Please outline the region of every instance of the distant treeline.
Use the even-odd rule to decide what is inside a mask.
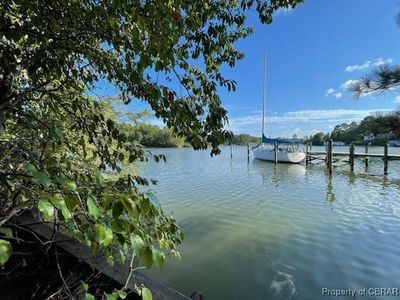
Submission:
[[[366,117],[360,122],[343,123],[335,126],[334,130],[330,133],[319,132],[304,139],[313,143],[313,145],[322,145],[331,138],[334,141],[340,141],[346,144],[360,144],[383,145],[389,140],[400,140],[400,111],[396,111],[387,114],[379,113]]]
[[[129,141],[133,142],[133,141],[137,142],[146,147],[182,147],[186,145],[184,139],[177,137],[173,134],[172,130],[166,127],[162,128],[156,125],[142,123],[133,125],[131,124],[124,124],[120,126],[124,128],[124,132],[127,136]]]
[[[232,143],[235,144],[244,145],[249,143],[250,144],[258,143],[260,142],[260,138],[259,137],[255,137],[248,134],[233,134],[232,139]]]

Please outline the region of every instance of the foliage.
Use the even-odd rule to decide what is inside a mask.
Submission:
[[[314,135],[313,135],[306,139],[306,142],[310,142],[314,145],[324,145],[325,141],[328,141],[329,139],[329,134],[324,134],[323,132],[319,132]]]
[[[146,147],[181,147],[185,145],[185,140],[176,136],[170,128],[166,127],[160,128],[159,126],[150,124],[146,122],[147,111],[137,113],[129,113],[129,122],[123,122],[119,124],[122,132],[126,135],[129,142],[136,142]]]
[[[260,142],[260,138],[255,137],[248,134],[237,134],[239,135],[233,134],[232,139],[232,143],[235,144],[239,144],[243,145],[248,144],[258,143]]]
[[[349,89],[353,92],[356,97],[360,97],[376,93],[384,92],[394,90],[400,88],[400,65],[390,65],[386,64],[378,67],[369,74],[366,75],[358,80],[355,81]],[[397,22],[400,27],[400,13],[397,17]]]
[[[358,80],[350,87],[350,90],[354,92],[357,97],[368,95],[374,93],[384,92],[389,90],[398,89],[400,86],[400,65],[394,65],[392,66],[388,65],[384,65],[375,69],[373,72]]]
[[[329,134],[318,133],[308,139],[315,145],[323,145],[324,142],[330,139],[343,142],[346,144],[365,144],[364,137],[365,135],[372,134],[375,138],[369,142],[374,145],[383,145],[387,142],[389,135],[393,139],[400,139],[400,111],[385,114],[379,113],[365,117],[361,122],[351,122],[350,124],[344,123],[335,126],[334,130]]]
[[[271,23],[273,12],[281,8],[292,8],[302,0],[290,0],[194,1],[108,1],[86,0],[80,1],[0,0],[0,141],[0,225],[24,209],[36,210],[44,221],[50,221],[88,245],[94,253],[103,253],[110,264],[133,255],[148,267],[154,264],[161,268],[166,252],[180,256],[175,247],[182,241],[182,234],[173,218],[154,205],[148,195],[142,192],[149,181],[133,173],[120,172],[126,164],[153,158],[158,161],[166,157],[148,154],[137,141],[128,137],[108,112],[106,105],[97,99],[88,96],[102,79],[118,89],[125,104],[138,99],[148,103],[158,118],[162,119],[175,135],[186,140],[196,149],[203,149],[211,145],[211,155],[219,153],[218,145],[231,137],[224,128],[227,117],[217,92],[219,86],[235,91],[235,82],[223,77],[219,69],[226,64],[232,67],[244,55],[234,48],[234,43],[250,34],[252,30],[245,25],[246,11],[254,6],[263,23]],[[3,264],[10,250],[6,241],[2,240],[1,255]],[[180,85],[186,92],[180,96],[171,87]],[[163,80],[158,80],[160,73]]]

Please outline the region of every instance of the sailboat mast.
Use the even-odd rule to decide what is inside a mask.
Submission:
[[[262,138],[264,135],[265,124],[264,126],[265,119],[265,115],[266,97],[266,79],[267,73],[266,75],[267,65],[267,55],[265,51],[264,56],[264,69],[263,84],[262,109]]]

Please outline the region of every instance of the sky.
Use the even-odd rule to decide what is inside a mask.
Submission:
[[[222,99],[229,112],[229,128],[236,133],[249,133],[256,136],[261,135],[261,118],[263,74],[263,55],[267,51],[267,99],[266,134],[273,137],[280,136],[290,137],[294,134],[301,136],[330,131],[338,124],[345,122],[358,121],[376,111],[389,111],[400,107],[400,96],[394,91],[381,95],[376,95],[355,99],[351,93],[345,90],[350,80],[356,80],[371,71],[375,67],[385,63],[400,63],[400,28],[396,22],[396,17],[400,10],[400,1],[386,0],[305,0],[305,2],[292,10],[281,11],[276,15],[272,24],[267,26],[261,24],[257,21],[255,12],[251,14],[249,20],[255,31],[251,37],[238,43],[237,47],[245,53],[245,58],[232,70],[227,70],[227,75],[238,81],[237,93],[222,93]]]
[[[261,136],[261,119],[264,53],[267,52],[266,113],[266,135],[273,137],[291,137],[295,134],[302,137],[319,132],[329,132],[338,124],[360,120],[376,111],[387,112],[400,107],[400,92],[393,91],[384,94],[367,96],[357,99],[345,89],[351,82],[370,72],[373,68],[386,63],[400,63],[400,28],[396,22],[396,17],[400,10],[400,0],[307,0],[292,10],[281,10],[275,14],[273,23],[269,25],[261,24],[255,11],[249,12],[248,24],[254,28],[254,33],[249,37],[237,43],[236,47],[245,53],[245,58],[237,63],[233,69],[226,67],[222,68],[224,76],[237,81],[237,92],[229,92],[220,88],[220,94],[224,107],[228,110],[229,122],[228,128],[235,133],[248,133],[255,136]],[[153,120],[156,125],[161,121]]]

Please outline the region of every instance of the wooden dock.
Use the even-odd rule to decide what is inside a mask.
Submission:
[[[333,152],[333,142],[331,139],[326,146],[326,151],[312,151],[312,144],[306,144],[306,164],[310,164],[312,160],[324,160],[327,166],[329,173],[332,174],[333,166],[334,162],[339,161],[349,162],[350,168],[352,172],[354,169],[354,164],[356,159],[359,158],[364,159],[365,167],[368,168],[370,158],[379,158],[383,160],[383,164],[384,174],[387,175],[389,165],[389,161],[400,160],[400,155],[389,155],[388,151],[388,147],[387,143],[384,147],[384,154],[373,153],[369,153],[369,147],[365,146],[365,153],[355,153],[355,147],[352,143],[349,148],[349,152]],[[340,158],[348,158],[348,160],[340,160]]]

